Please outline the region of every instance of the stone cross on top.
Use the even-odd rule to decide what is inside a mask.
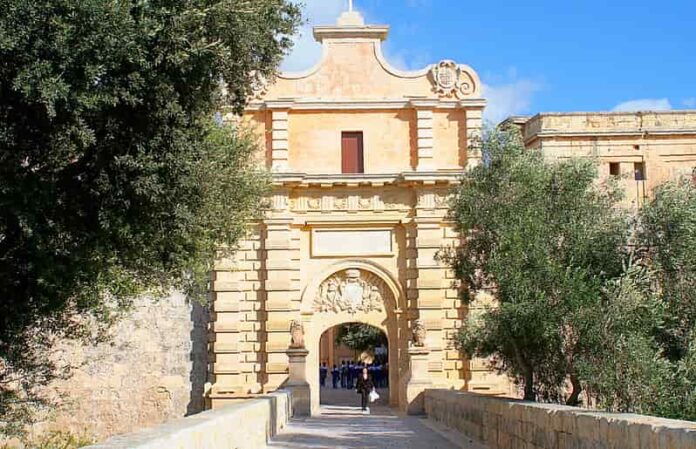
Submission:
[[[351,13],[353,10],[353,0],[348,0],[348,9]]]

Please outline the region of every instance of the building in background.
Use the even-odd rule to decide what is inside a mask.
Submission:
[[[597,158],[601,177],[616,176],[625,191],[624,204],[640,207],[653,189],[664,182],[684,176],[692,177],[696,171],[696,111],[645,111],[641,112],[601,112],[541,113],[531,117],[512,117],[505,122],[518,126],[521,131],[526,147],[540,150],[545,157],[556,159],[583,157]]]

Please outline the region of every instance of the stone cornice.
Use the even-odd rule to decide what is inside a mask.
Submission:
[[[246,111],[273,110],[299,110],[303,111],[320,110],[379,110],[408,109],[451,109],[472,108],[481,109],[485,107],[487,100],[480,98],[464,99],[455,101],[449,100],[404,98],[395,98],[393,99],[369,100],[342,100],[320,99],[288,99],[260,102],[251,102],[246,107]]]
[[[458,184],[465,170],[457,169],[425,172],[407,172],[388,174],[320,174],[294,173],[274,173],[272,177],[274,187],[311,187],[332,188],[337,186],[358,187],[381,187],[387,185],[431,185],[442,184],[451,185]]]
[[[386,39],[389,31],[389,26],[385,25],[342,26],[338,25],[331,25],[327,26],[315,26],[313,29],[313,36],[319,43],[329,39],[339,39],[343,41],[357,39],[366,39],[382,41]]]
[[[677,135],[696,136],[696,129],[645,129],[639,130],[616,130],[594,131],[553,131],[547,130],[531,134],[525,137],[525,143],[529,144],[539,139],[543,139],[559,137],[565,138],[580,137],[590,138],[595,137],[600,138],[604,137],[608,138],[615,137],[636,137],[659,136],[672,136]]]

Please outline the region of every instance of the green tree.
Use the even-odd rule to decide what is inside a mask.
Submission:
[[[650,266],[655,274],[654,290],[659,293],[666,308],[666,321],[658,337],[667,357],[673,361],[685,358],[696,336],[694,332],[696,328],[696,187],[690,179],[683,179],[676,182],[670,182],[656,188],[653,199],[640,211],[638,222],[637,244],[646,264]]]
[[[110,0],[0,0],[0,164],[0,416],[19,416],[19,403],[34,400],[29,391],[57,374],[40,352],[56,337],[90,336],[91,324],[108,324],[113,311],[123,307],[129,298],[144,291],[165,292],[174,287],[200,293],[218,245],[232,246],[244,234],[246,220],[255,216],[267,184],[263,173],[255,168],[255,137],[220,126],[212,119],[223,103],[240,113],[253,84],[272,77],[299,23],[299,8],[287,0]]]
[[[614,206],[620,195],[615,184],[598,185],[595,161],[584,159],[561,161],[546,161],[538,150],[526,150],[517,131],[496,129],[489,132],[480,144],[485,163],[465,173],[452,204],[452,216],[461,235],[465,237],[466,245],[445,255],[458,277],[468,289],[464,295],[467,302],[475,300],[474,292],[490,291],[497,303],[468,322],[458,335],[457,342],[462,350],[472,356],[490,357],[492,366],[518,380],[524,385],[524,397],[528,400],[565,400],[570,404],[577,404],[582,387],[577,370],[578,359],[587,349],[585,335],[592,330],[590,316],[600,302],[605,281],[621,274],[627,231],[625,216]],[[567,378],[572,384],[572,393],[565,398]]]
[[[374,351],[375,348],[387,343],[386,337],[381,330],[371,325],[360,323],[350,323],[340,326],[340,327],[335,339],[336,344],[345,346],[354,351],[360,352],[369,350]]]
[[[607,285],[605,298],[594,319],[595,331],[589,335],[590,350],[585,355],[581,371],[592,397],[604,408],[611,410],[649,414],[672,418],[696,420],[696,295],[696,189],[689,179],[662,185],[655,190],[653,198],[637,215],[634,244],[635,251],[634,260],[622,276]]]

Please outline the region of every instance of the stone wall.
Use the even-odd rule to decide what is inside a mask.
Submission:
[[[696,422],[691,422],[662,419],[648,416],[599,412],[558,405],[531,403],[512,399],[498,398],[470,393],[445,390],[427,390],[425,396],[425,408],[428,418],[457,430],[485,445],[490,449],[590,449],[696,449]]]
[[[202,411],[204,407],[203,393],[207,375],[207,335],[208,313],[206,308],[196,303],[190,303],[183,294],[175,294],[156,301],[143,297],[136,301],[133,311],[111,330],[113,337],[109,342],[93,346],[82,346],[69,342],[62,343],[54,350],[54,356],[60,361],[77,367],[69,379],[58,381],[49,386],[48,393],[58,400],[59,406],[47,420],[37,426],[36,432],[59,429],[92,436],[99,440],[117,434],[129,432]]]
[[[90,446],[84,449],[174,449],[178,448],[195,449],[257,449],[265,447],[271,437],[275,435],[286,426],[292,413],[289,393],[284,390],[251,400],[244,400],[217,410],[210,410],[191,417],[175,421],[129,435],[117,437],[98,445]]]

